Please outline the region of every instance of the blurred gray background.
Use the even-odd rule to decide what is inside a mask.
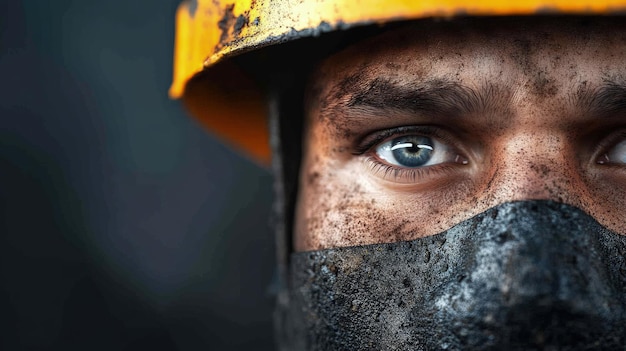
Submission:
[[[0,1],[0,350],[52,349],[57,350],[263,350],[272,348],[270,284],[274,273],[274,247],[269,223],[272,179],[267,172],[229,150],[205,132],[183,112],[179,102],[168,100],[167,91],[171,78],[175,10],[179,0],[154,1],[150,0]]]

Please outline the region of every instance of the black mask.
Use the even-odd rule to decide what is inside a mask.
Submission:
[[[288,308],[281,311],[282,346],[287,350],[549,350],[626,349],[626,237],[607,230],[588,215],[574,207],[549,201],[526,201],[498,205],[437,235],[406,242],[350,247],[291,254]]]

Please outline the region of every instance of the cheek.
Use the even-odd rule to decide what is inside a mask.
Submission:
[[[595,175],[588,179],[589,191],[593,195],[581,206],[583,210],[589,213],[601,224],[611,230],[621,234],[626,235],[626,172],[622,170]]]
[[[467,183],[461,182],[428,191],[417,191],[395,190],[381,185],[370,177],[364,174],[364,166],[358,162],[321,162],[319,156],[310,158],[317,161],[314,167],[307,166],[313,162],[306,162],[301,177],[301,190],[297,204],[295,234],[295,251],[317,250],[327,248],[404,241],[438,233],[472,215],[467,210],[472,201]]]
[[[296,237],[296,251],[316,250],[326,248],[365,244],[375,242],[377,235],[373,233],[381,230],[375,227],[379,223],[388,223],[393,220],[390,215],[378,208],[377,200],[369,193],[363,190],[360,184],[343,184],[331,176],[321,175],[316,186],[312,186],[304,190],[299,199],[296,221],[297,228]]]

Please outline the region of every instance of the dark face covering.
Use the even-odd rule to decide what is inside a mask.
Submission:
[[[626,347],[626,237],[607,230],[578,208],[547,201],[525,201],[500,205],[461,223],[442,233],[408,242],[351,247],[292,254],[290,265],[289,308],[283,312],[283,348],[291,350],[618,350]]]

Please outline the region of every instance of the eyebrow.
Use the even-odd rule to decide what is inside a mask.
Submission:
[[[594,89],[589,89],[586,83],[582,83],[575,98],[575,103],[578,108],[590,115],[601,117],[607,117],[626,114],[626,84],[613,81],[608,81]]]
[[[509,109],[511,92],[506,89],[500,89],[494,84],[487,82],[477,89],[444,79],[438,79],[402,85],[383,78],[377,78],[367,81],[357,80],[353,77],[349,77],[341,84],[343,92],[335,97],[344,102],[343,106],[354,109],[368,108],[403,111],[411,113],[433,113],[439,115],[460,116],[490,110],[500,111]],[[626,114],[626,82],[611,81],[607,80],[600,86],[592,88],[585,82],[580,85],[577,92],[571,96],[571,103],[585,115],[599,118]]]
[[[502,105],[498,106],[502,99],[507,100],[510,94],[501,92],[493,85],[489,83],[483,84],[479,90],[444,79],[438,79],[421,82],[415,82],[407,85],[399,84],[383,78],[375,78],[366,82],[356,82],[348,89],[344,89],[343,96],[337,100],[344,101],[344,106],[352,109],[365,108],[404,111],[412,113],[432,113],[444,115],[463,115],[482,111],[492,108],[502,109]],[[345,88],[347,84],[340,84]]]

